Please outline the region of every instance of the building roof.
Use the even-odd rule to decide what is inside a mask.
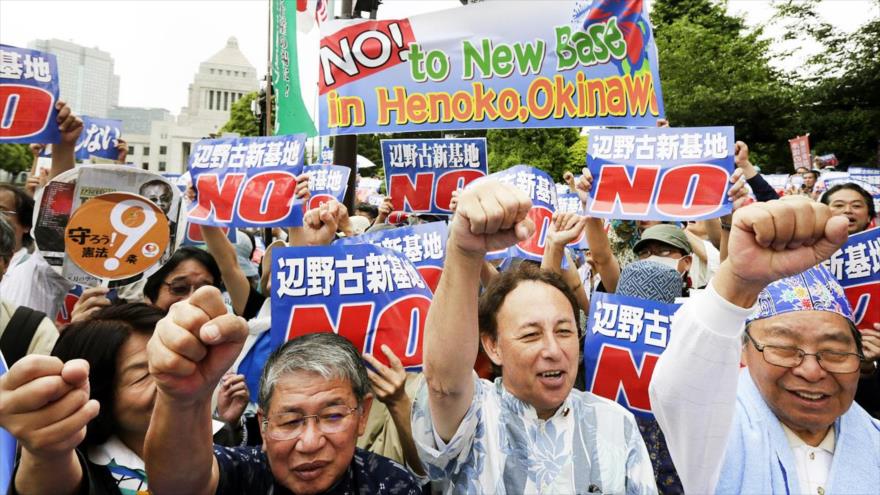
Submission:
[[[244,55],[239,49],[237,39],[233,36],[228,39],[226,46],[203,63],[231,66],[245,67],[253,69],[254,68]]]

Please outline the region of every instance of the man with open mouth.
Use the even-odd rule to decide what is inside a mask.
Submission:
[[[835,278],[818,263],[832,255],[846,239],[848,221],[820,203],[797,197],[791,200],[757,203],[734,213],[727,258],[706,290],[683,305],[673,319],[670,343],[656,365],[650,388],[653,408],[686,493],[862,493],[874,491],[880,484],[880,423],[854,402],[863,352],[860,332],[854,327],[850,305]]]

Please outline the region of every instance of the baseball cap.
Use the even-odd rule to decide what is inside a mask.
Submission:
[[[640,239],[633,247],[633,252],[638,253],[646,245],[648,241],[655,241],[664,243],[681,250],[687,255],[692,254],[692,249],[684,231],[680,227],[670,224],[659,224],[648,228],[642,234]]]

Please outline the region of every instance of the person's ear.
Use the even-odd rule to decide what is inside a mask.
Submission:
[[[262,441],[262,445],[261,447],[262,451],[266,452],[266,446],[268,442],[268,438],[267,431],[268,426],[264,424],[264,417],[262,409],[258,408],[256,416]]]
[[[497,366],[502,366],[502,356],[498,344],[497,338],[494,338],[485,333],[481,333],[480,337],[483,348],[485,352],[492,362]]]
[[[681,258],[679,262],[680,268],[683,268],[683,271],[680,273],[688,273],[691,267],[693,256],[692,254]]]
[[[361,403],[361,413],[358,420],[358,438],[365,433],[366,429],[367,423],[373,401],[374,397],[372,393],[368,393],[364,398]]]

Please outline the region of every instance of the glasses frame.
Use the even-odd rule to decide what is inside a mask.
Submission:
[[[306,429],[309,418],[313,418],[316,424],[317,429],[324,435],[331,435],[340,432],[328,432],[323,430],[322,426],[321,414],[305,415],[300,418],[303,422],[298,432],[291,436],[283,436],[279,437],[271,433],[269,420],[273,417],[277,417],[280,413],[272,416],[266,416],[262,421],[263,430],[273,439],[279,441],[295,440],[302,436]],[[356,412],[361,411],[361,404],[353,408],[344,406],[348,411],[339,422],[342,423],[349,417]],[[281,413],[285,415],[290,413]]]
[[[162,282],[163,285],[167,286],[170,293],[175,296],[186,296],[190,295],[195,291],[202,287],[212,285],[211,283],[197,284],[184,283],[189,288],[188,292],[184,293],[179,293],[174,290],[173,286],[176,285],[174,282]]]
[[[761,353],[764,361],[771,365],[791,369],[802,365],[807,356],[815,356],[818,365],[827,373],[840,374],[850,374],[860,371],[861,362],[865,359],[863,354],[859,353],[833,351],[827,350],[814,353],[808,353],[798,347],[786,346],[781,346],[769,344],[759,344],[751,335],[748,328],[743,331],[757,351]],[[829,371],[823,364],[822,355],[829,353],[840,355],[853,355],[859,358],[858,362],[854,370],[850,371]],[[800,357],[796,365],[789,366],[773,363],[768,360],[764,351],[767,347],[777,349],[796,350]]]

